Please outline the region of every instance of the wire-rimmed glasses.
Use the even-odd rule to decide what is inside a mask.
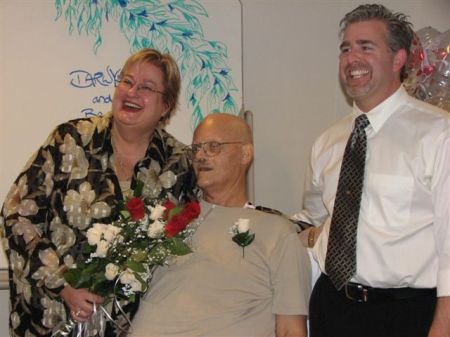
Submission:
[[[207,155],[205,156],[212,157],[217,155],[221,152],[224,145],[235,144],[243,144],[245,143],[239,141],[229,142],[207,141],[209,142],[196,143],[186,147],[185,150],[188,155],[190,158],[194,158],[197,153],[201,150]]]
[[[118,81],[118,88],[124,91],[128,91],[134,87],[136,87],[136,89],[137,93],[142,95],[143,96],[150,96],[154,94],[160,94],[164,96],[166,95],[166,93],[162,91],[156,89],[152,83],[148,82],[138,84],[133,82],[134,81],[128,78],[125,78]]]

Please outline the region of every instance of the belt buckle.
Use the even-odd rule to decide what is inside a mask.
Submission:
[[[359,284],[355,284],[354,287],[362,294],[362,298],[355,298],[349,294],[348,287],[348,283],[346,283],[345,286],[345,294],[347,298],[357,302],[368,302],[368,289],[363,286],[364,285]]]

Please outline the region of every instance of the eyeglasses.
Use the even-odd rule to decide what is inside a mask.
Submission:
[[[195,144],[191,144],[191,145],[186,147],[185,150],[189,157],[192,158],[202,149],[204,152],[208,157],[212,157],[217,155],[221,152],[224,145],[235,144],[245,144],[242,142],[224,142],[211,141],[207,142],[199,143]]]
[[[147,96],[147,97],[157,93],[166,96],[167,94],[152,87],[152,84],[150,83],[135,84],[131,79],[126,78],[121,80],[118,83],[118,88],[125,91],[129,91],[131,89],[136,86],[136,91],[143,96]]]

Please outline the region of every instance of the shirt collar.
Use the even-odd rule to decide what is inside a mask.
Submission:
[[[389,118],[398,108],[404,101],[405,97],[409,95],[401,84],[400,86],[393,94],[371,110],[366,113],[366,115],[369,120],[371,128],[375,134],[381,129],[384,124]],[[352,114],[354,119],[360,115],[365,112],[360,110],[354,102],[353,107]]]

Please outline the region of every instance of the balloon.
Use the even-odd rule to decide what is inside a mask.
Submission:
[[[422,45],[424,49],[424,56],[422,66],[422,78],[421,82],[427,86],[431,80],[431,76],[435,68],[436,58],[435,54],[439,43],[440,33],[439,31],[432,27],[425,27],[417,32],[417,35],[421,41]]]
[[[433,27],[426,27],[416,31],[411,47],[410,54],[406,68],[406,75],[403,83],[409,94],[439,107],[450,112],[450,29],[443,33],[441,33]]]
[[[428,97],[426,101],[450,112],[450,37],[450,29],[440,35],[440,42],[436,51],[436,57],[435,70],[431,79],[428,91]]]
[[[424,51],[419,37],[416,33],[415,35],[410,48],[410,54],[406,66],[406,70],[405,75],[403,80],[403,84],[410,95],[415,96],[419,88],[420,82],[422,81],[418,78],[422,78],[422,66],[424,58]]]

